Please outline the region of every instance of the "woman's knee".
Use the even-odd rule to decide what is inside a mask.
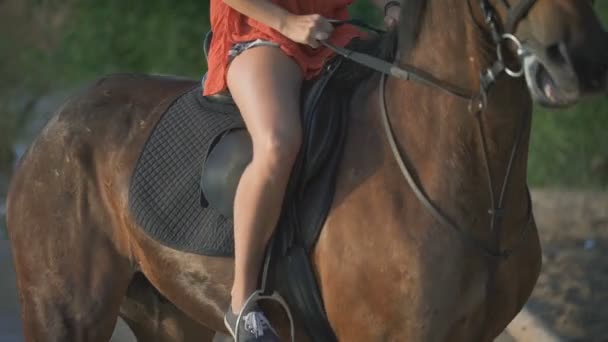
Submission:
[[[258,137],[257,142],[254,138],[254,161],[256,159],[275,171],[279,171],[283,169],[290,170],[293,165],[301,147],[302,141],[302,133],[299,127],[287,129],[268,130],[270,132],[265,132],[263,137]]]

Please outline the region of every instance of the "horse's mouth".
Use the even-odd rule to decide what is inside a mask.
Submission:
[[[577,102],[580,96],[577,77],[571,69],[566,67],[564,71],[564,66],[551,68],[544,63],[535,55],[529,55],[524,58],[524,67],[527,84],[532,97],[536,103],[546,107],[559,108],[570,106]]]

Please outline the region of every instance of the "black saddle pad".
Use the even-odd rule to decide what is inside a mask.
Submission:
[[[202,88],[198,87],[179,97],[160,119],[144,147],[132,177],[129,200],[130,209],[136,221],[147,234],[163,244],[181,251],[211,256],[233,256],[233,222],[210,207],[206,208],[201,204],[201,193],[199,185],[200,171],[208,151],[212,144],[220,134],[235,127],[243,127],[242,119],[234,106],[213,103],[202,97]]]

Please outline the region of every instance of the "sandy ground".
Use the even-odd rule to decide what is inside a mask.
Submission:
[[[534,210],[539,228],[543,249],[543,269],[539,280],[528,305],[531,311],[542,318],[557,334],[567,341],[595,342],[608,341],[608,193],[592,192],[570,192],[546,190],[534,192]]]
[[[541,277],[527,306],[530,311],[542,320],[565,341],[608,341],[608,193],[574,192],[545,190],[533,192],[534,208],[541,235],[544,262]],[[16,284],[7,241],[0,239],[0,342],[16,342],[23,341],[16,290]],[[119,321],[117,328],[112,338],[112,342],[123,342],[134,341],[133,336],[124,323]],[[500,336],[499,342],[513,342],[508,336]],[[543,342],[529,340],[521,342]]]

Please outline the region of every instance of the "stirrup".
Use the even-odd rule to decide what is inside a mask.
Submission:
[[[245,302],[240,311],[237,317],[235,332],[235,342],[239,342],[239,328],[243,314],[250,307],[254,305],[261,300],[269,300],[277,302],[280,304],[287,315],[290,323],[291,342],[295,342],[295,329],[293,317],[288,305],[281,295],[275,290],[271,295],[266,295],[260,290],[256,290],[251,294]]]

